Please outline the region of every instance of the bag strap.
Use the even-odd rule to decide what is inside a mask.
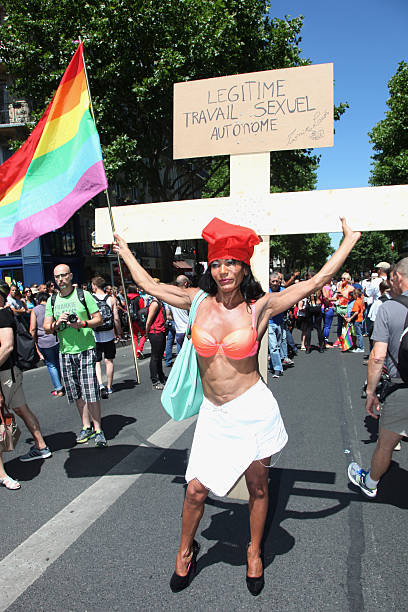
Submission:
[[[402,295],[391,298],[391,299],[403,305],[408,309],[408,296],[405,296]],[[398,373],[399,373],[398,364],[398,363],[393,356],[389,350],[388,345],[387,346],[387,354],[391,359]],[[405,330],[408,326],[408,312],[405,321],[403,330]]]
[[[85,298],[83,289],[78,287],[76,288],[77,294],[77,296],[82,305],[85,307],[87,313],[88,319],[88,320],[91,319],[91,316],[88,309]]]
[[[52,315],[55,320],[54,312],[54,308],[57,295],[58,294],[54,293],[51,296],[51,303]]]
[[[190,333],[196,314],[198,307],[201,303],[208,295],[207,293],[200,289],[195,296],[192,302],[190,310],[188,322],[186,330],[187,337]]]

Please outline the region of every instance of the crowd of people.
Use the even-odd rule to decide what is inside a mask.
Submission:
[[[269,367],[273,378],[278,379],[286,368],[291,368],[295,365],[293,358],[301,350],[309,354],[315,349],[321,353],[328,349],[337,348],[354,353],[364,353],[364,336],[368,336],[372,348],[371,336],[378,308],[381,303],[390,298],[390,288],[388,277],[391,267],[388,262],[380,262],[373,267],[373,272],[364,277],[353,278],[348,272],[344,272],[339,280],[333,279],[322,288],[301,300],[287,311],[271,318],[268,331]],[[269,276],[269,292],[280,292],[291,285],[302,281],[298,271],[286,276],[286,281],[282,272],[274,271]],[[336,340],[331,343],[329,336],[335,315],[337,319]],[[300,347],[295,344],[292,333],[295,328],[301,331]],[[351,339],[348,344],[343,341],[346,334]],[[316,344],[312,345],[313,331],[315,331]],[[307,273],[307,278],[313,278],[314,271]]]

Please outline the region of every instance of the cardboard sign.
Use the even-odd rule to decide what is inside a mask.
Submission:
[[[174,159],[295,149],[333,146],[333,63],[251,73],[174,84],[174,131],[173,154]]]

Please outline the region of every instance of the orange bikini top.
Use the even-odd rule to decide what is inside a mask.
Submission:
[[[257,340],[257,331],[255,327],[255,305],[252,305],[252,326],[247,328],[242,328],[234,331],[226,335],[220,343],[209,333],[195,325],[193,325],[191,333],[191,338],[197,354],[203,357],[210,357],[219,354],[224,355],[229,358],[237,360],[256,355],[259,344]]]

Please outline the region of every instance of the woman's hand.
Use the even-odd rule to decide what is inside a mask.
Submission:
[[[114,237],[115,241],[112,245],[112,248],[115,253],[120,255],[122,257],[125,251],[129,251],[130,252],[128,245],[124,238],[122,238],[119,234],[115,233],[114,232]]]
[[[344,217],[340,217],[341,222],[342,224],[342,228],[343,234],[345,239],[349,239],[355,243],[359,240],[361,236],[361,232],[353,231],[348,225]]]

